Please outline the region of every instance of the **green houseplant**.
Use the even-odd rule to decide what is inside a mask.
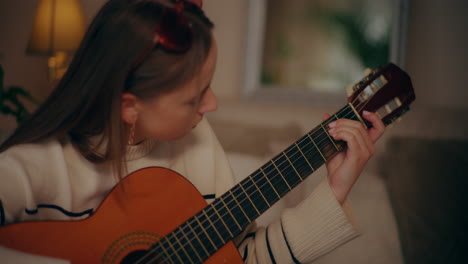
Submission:
[[[30,111],[26,108],[24,99],[25,100],[37,105],[41,103],[35,98],[25,89],[23,87],[14,85],[5,87],[4,82],[4,71],[2,66],[0,63],[0,110],[2,114],[7,115],[13,115],[16,119],[17,123],[20,123],[26,119],[30,116]]]

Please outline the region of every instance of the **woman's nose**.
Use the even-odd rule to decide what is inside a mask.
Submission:
[[[200,114],[204,114],[210,112],[216,111],[218,107],[218,104],[216,96],[211,88],[209,88],[205,93],[199,108],[199,112]]]

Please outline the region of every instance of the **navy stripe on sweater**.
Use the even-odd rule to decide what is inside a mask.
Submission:
[[[293,253],[287,239],[283,228],[282,224],[281,222],[281,227],[284,239],[286,243],[288,249],[290,253],[291,257],[293,260],[295,264],[301,264],[296,258]]]
[[[6,225],[5,224],[6,220],[5,219],[5,215],[2,201],[0,199],[0,226]]]
[[[210,199],[215,199],[215,197],[216,199],[215,194],[206,194],[208,195],[203,195],[203,197],[205,200]]]
[[[39,209],[44,208],[57,210],[64,214],[65,215],[71,217],[80,217],[84,215],[89,215],[89,216],[93,213],[93,209],[89,209],[78,213],[70,212],[56,205],[40,204],[36,206],[38,207],[37,208],[32,210],[25,208],[25,212],[29,215],[33,215],[38,213],[39,211]]]
[[[270,246],[268,235],[268,226],[265,231],[266,235],[266,240],[268,252],[270,256],[270,258],[273,264],[276,264],[276,262]]]

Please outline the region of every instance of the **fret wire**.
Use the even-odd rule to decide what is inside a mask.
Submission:
[[[214,224],[217,226],[220,233],[225,239],[227,241],[233,238],[241,232],[242,228],[237,229],[237,224],[236,226],[235,220],[228,211],[226,207],[224,207],[222,203],[221,204],[218,199],[208,206],[212,206],[215,211],[220,215],[218,220],[213,213],[208,211],[211,209],[207,206],[207,213],[212,215],[211,218]],[[233,213],[237,216],[243,215],[239,212],[239,214]],[[224,224],[225,222],[225,228],[223,229]]]
[[[225,227],[226,229],[229,233],[230,234],[230,238],[233,238],[234,236],[226,224],[221,216],[217,210],[213,205],[213,203],[210,204],[210,205],[218,216],[222,223]]]
[[[233,198],[234,200],[237,204],[244,215],[249,222],[249,225],[252,221],[251,220],[245,212],[239,202],[233,194],[231,190],[229,190],[229,192]]]
[[[259,203],[264,200],[263,197],[268,201],[264,203],[266,208],[263,210],[266,210],[271,207],[271,205],[278,201],[278,196],[270,183],[268,183],[268,178],[263,175],[260,170],[256,170],[254,174],[250,175],[253,181],[260,191],[260,193],[264,196],[261,198],[257,196],[257,198],[256,202]],[[252,192],[252,189],[256,190],[255,186],[251,186],[251,188],[249,188],[249,192]]]
[[[149,251],[147,251],[143,257],[139,258],[137,262],[135,264],[143,263],[147,263],[156,261],[158,263],[172,263],[172,261],[167,261],[167,258],[163,257],[165,256],[161,254],[160,255],[161,251],[157,251],[157,248],[153,247],[157,245],[158,245],[160,249],[162,244],[158,243],[152,246]],[[149,261],[144,259],[148,259],[149,257]]]
[[[223,243],[223,244],[227,243],[225,241],[218,231],[216,227],[213,223],[209,217],[206,213],[206,210],[202,210],[202,212],[208,220],[212,227]]]
[[[237,199],[243,207],[244,206],[247,210],[251,203],[252,209],[254,209],[258,215],[264,210],[268,209],[269,207],[268,201],[262,197],[264,197],[262,190],[260,188],[256,188],[257,184],[255,179],[251,176],[255,173],[253,173],[243,179],[236,187],[238,187],[236,191],[233,187],[233,194],[239,199]],[[247,199],[250,203],[244,204]],[[245,198],[241,197],[245,194]],[[259,203],[258,201],[264,201]],[[258,202],[254,202],[254,200],[257,201]],[[259,198],[260,195],[262,198]],[[253,210],[252,211],[253,214]]]
[[[342,114],[344,115],[340,117],[339,115],[340,115],[340,112],[338,112],[335,114],[333,115],[335,116],[337,120],[343,118],[345,118],[347,115],[348,114],[350,113],[349,109],[346,109],[350,106],[346,105],[343,109],[347,110],[349,112],[343,113],[345,114],[341,113]],[[352,113],[352,110],[351,111]]]
[[[190,263],[194,264],[194,263],[191,258],[191,257],[185,249],[185,245],[184,247],[178,238],[177,235],[174,234],[173,237],[175,237],[176,242],[179,244],[183,252],[187,256],[189,261],[190,261]],[[182,263],[184,263],[183,261]]]
[[[302,180],[300,181],[304,181],[306,177],[308,177],[314,170],[310,167],[310,163],[304,156],[302,152],[297,149],[298,145],[296,144],[291,146],[291,151],[288,151],[287,154],[290,153],[288,156],[289,161],[299,174],[300,175]]]
[[[303,179],[300,174],[296,169],[295,167],[289,158],[286,154],[287,153],[283,152],[284,155],[290,164],[293,169],[296,173],[300,179],[302,182],[303,180]]]
[[[184,263],[177,252],[172,244],[173,243],[169,241],[171,240],[166,239],[166,242],[167,240],[170,247],[174,253],[177,258],[178,260],[179,258],[180,263]],[[167,234],[169,235],[167,236],[165,236],[169,238],[169,236],[170,235],[172,234],[173,237],[174,235],[173,233],[169,233],[171,234]]]
[[[234,221],[238,227],[240,231],[241,230],[242,232],[242,227],[240,225],[237,221],[236,219],[229,208],[225,202],[223,198],[223,196],[221,196],[221,199],[220,199],[226,208],[226,209],[231,216]]]
[[[261,166],[260,169],[262,173],[265,177],[265,178],[271,186],[274,192],[275,192],[279,199],[281,199],[281,197],[274,187],[270,180],[269,180],[268,176],[267,176]]]
[[[236,188],[231,189],[233,194],[236,198],[242,208],[249,218],[250,223],[254,221],[252,220],[256,218],[261,214],[257,213],[261,210],[258,210],[253,202],[250,198],[248,194],[244,191],[242,185],[244,185],[245,184],[247,179],[243,179],[239,184],[234,187]]]
[[[178,237],[176,232],[171,232],[172,234],[169,239],[169,240],[174,248],[173,249],[173,253],[170,253],[177,256],[182,262],[182,263],[186,263],[189,264],[187,260],[186,262],[186,258],[187,254],[185,252],[184,254],[185,248],[180,249],[177,242],[178,238]]]
[[[354,107],[351,103],[348,103],[348,104],[355,114],[355,115],[362,124],[364,125],[365,129],[369,129],[368,128],[366,124],[361,117]]]
[[[306,159],[305,156],[299,146],[298,148],[302,153],[307,163],[308,161],[307,157]],[[276,191],[271,183],[271,180],[269,183],[273,188],[276,193],[276,194],[279,198],[280,196]],[[313,166],[311,166],[311,169],[314,170]],[[267,179],[269,181],[269,178],[268,177],[264,178]],[[264,171],[263,170],[263,174],[266,176]],[[317,147],[316,147],[317,149],[319,148]],[[296,144],[297,146],[297,143]],[[310,162],[309,163],[310,165]]]
[[[239,206],[239,203],[237,199],[236,200],[236,201],[238,204]],[[245,192],[245,189],[242,190]],[[223,203],[225,203],[224,200]],[[234,197],[232,194],[231,195]],[[268,179],[267,177],[266,179]],[[260,193],[261,193],[261,192],[260,191]],[[277,195],[278,195],[278,194],[277,193]],[[248,217],[247,216],[247,218],[248,218]],[[234,219],[235,219],[235,218],[234,217]],[[237,222],[237,224],[238,224],[238,223]]]
[[[271,159],[268,167],[265,167],[264,171],[268,178],[275,188],[275,189],[280,196],[281,197],[292,189],[289,188],[291,187],[286,184],[285,178],[281,175],[280,170],[279,171]]]
[[[169,256],[169,254],[164,247],[164,242],[160,241],[164,238],[160,239],[155,245],[159,245],[159,248],[162,249],[164,255],[166,255],[166,258],[164,259],[168,259],[171,264],[173,264],[172,259],[170,254]],[[148,254],[145,254],[142,259],[148,256]],[[156,256],[159,256],[159,253],[158,255],[156,251]],[[155,251],[155,249],[151,250],[151,251]],[[151,255],[152,252],[150,252]],[[140,261],[141,260],[137,261],[140,262]]]
[[[255,210],[257,211],[258,215],[261,215],[260,211],[257,208],[253,202],[250,197],[245,190],[242,185],[242,183],[239,184],[239,185],[242,190],[246,196],[247,198],[250,202]]]
[[[219,250],[218,249],[207,232],[197,217],[197,215],[193,216],[199,225],[201,229],[205,234],[215,250]]]
[[[345,107],[345,109],[348,111],[344,113],[342,118],[344,118],[356,121],[360,121],[362,123],[361,119],[359,113],[358,115],[356,109],[349,104],[348,103]]]
[[[306,157],[304,152],[302,150],[298,145],[299,144],[295,143],[296,146],[298,150],[299,150],[313,172],[315,170]],[[281,198],[275,189],[266,175],[262,168],[260,168],[261,171],[276,194],[279,198]],[[232,193],[230,193],[241,210],[242,211],[243,211],[240,205],[238,200],[234,197]],[[234,217],[233,218],[234,220],[240,228],[240,224],[236,221]],[[318,150],[319,150],[315,142],[312,140],[317,149]],[[247,219],[250,220],[247,215],[243,212]],[[195,234],[197,234],[195,232],[190,225],[189,226]],[[343,112],[347,109],[343,108],[345,109],[340,110],[340,112]],[[319,151],[319,152],[323,159],[323,154]],[[221,202],[223,202],[226,207],[228,205],[223,201]],[[232,213],[228,210],[226,211],[232,215]],[[206,253],[208,251],[202,246]],[[198,240],[200,239],[196,235],[196,240],[197,238]],[[196,220],[200,223],[200,222],[197,218]],[[310,139],[310,135],[306,135],[309,137]],[[162,247],[165,252],[166,250]],[[201,240],[200,243],[202,245]],[[206,232],[205,230],[202,231]],[[239,229],[242,230],[242,228]],[[167,252],[166,253],[168,256]]]
[[[327,160],[320,150],[315,142],[310,135],[310,133],[307,134],[307,135],[312,142],[316,148],[319,154],[320,154],[326,163]]]
[[[203,260],[199,254],[198,255],[198,251],[193,245],[193,241],[187,237],[186,233],[182,229],[182,233],[183,235],[187,241],[187,242],[193,250],[195,253],[197,257],[200,261],[201,262],[203,262]],[[183,226],[187,226],[189,224],[186,224]],[[189,229],[191,229],[190,226]],[[196,236],[196,234],[193,235]]]
[[[297,143],[294,143],[297,148],[300,152],[301,154],[304,158],[309,166],[312,170],[313,173],[315,170],[313,166],[312,166],[307,158],[300,147],[299,147]]]
[[[164,260],[164,257],[162,252],[161,251],[161,245],[160,241],[157,241],[157,242],[150,246],[149,248],[143,256],[139,258],[135,264],[143,263],[147,263],[148,262],[147,259],[151,259],[148,261],[152,262],[156,261],[154,260],[161,262],[161,260]]]
[[[324,156],[325,157],[325,161],[320,160],[318,155],[315,155],[315,158],[317,162],[321,162],[317,165],[320,166],[322,165],[325,164],[323,163],[328,161],[328,159],[332,157],[332,154],[336,153],[336,151],[332,145],[328,142],[328,138],[322,134],[321,135],[322,137],[318,140],[315,141],[318,148],[319,148],[320,152],[320,156]],[[314,137],[313,135],[310,136]]]
[[[224,200],[225,200],[226,204],[230,207],[233,215],[237,222],[241,228],[239,229],[241,230],[246,227],[249,223],[249,219],[243,211],[239,203],[237,203],[234,197],[234,193],[227,191],[223,196],[225,196]],[[235,188],[233,187],[231,190],[231,191]]]
[[[289,158],[288,153],[292,154],[291,149],[292,148],[288,148],[280,154],[277,156],[279,157],[275,159],[275,164],[277,168],[281,173],[284,178],[286,179],[288,184],[291,188],[291,191],[297,185],[301,183],[303,179],[299,172],[292,161],[291,158],[296,158],[293,153]]]
[[[330,140],[334,146],[337,151],[339,150],[339,149],[335,143],[333,139],[325,128],[322,124],[320,124],[322,129],[323,129]]]
[[[272,165],[273,164],[275,168],[278,172],[286,184],[290,191],[291,190],[292,190],[291,186],[289,184],[286,179],[277,166],[274,161],[275,160],[271,160]]]
[[[269,207],[271,207],[270,203],[268,201],[261,190],[260,189],[257,185],[255,181],[252,177],[251,175],[247,176],[251,178],[254,185],[260,194],[261,195],[268,206]]]
[[[202,242],[197,234],[193,228],[190,223],[190,219],[187,223],[187,224],[191,230],[195,237],[199,242],[199,244],[200,244],[202,248],[205,252],[207,256],[211,256],[210,255],[208,251]],[[196,216],[192,217],[195,218],[195,217]]]
[[[315,170],[314,165],[313,167],[311,163],[310,165],[309,159],[306,156],[304,152],[302,150],[296,142],[295,144],[296,146],[299,151],[308,164],[309,166],[312,170],[313,171]],[[313,142],[317,150],[319,150],[320,155],[321,153],[322,158],[324,158],[323,154],[320,151],[316,142],[312,140],[312,144]],[[345,109],[343,109],[339,112],[343,112],[347,110],[346,107]],[[279,196],[278,193],[277,194],[276,192],[277,196]],[[311,136],[309,135],[308,135],[309,137]],[[269,177],[265,178],[268,179],[268,178]],[[264,171],[263,173],[265,174]],[[270,184],[271,186],[271,181]]]
[[[279,198],[280,196],[276,191],[271,183],[271,180],[269,183],[273,188],[276,193],[276,194]],[[303,155],[302,149],[301,151],[299,146],[298,148],[302,153]],[[269,178],[268,177],[264,178],[267,179],[269,182]],[[313,166],[311,166],[311,169],[314,170]],[[309,159],[305,158],[307,162],[309,161],[307,160]],[[264,170],[263,173],[264,174],[265,174]],[[316,148],[318,149],[317,146]],[[314,141],[313,143],[315,143]],[[303,156],[305,156],[304,154]],[[297,146],[297,143],[296,144]]]

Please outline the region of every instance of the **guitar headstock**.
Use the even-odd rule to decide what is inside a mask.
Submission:
[[[355,85],[353,87],[353,93],[348,100],[358,112],[361,116],[364,110],[377,113],[380,117],[385,125],[389,125],[410,109],[409,106],[415,99],[415,95],[409,75],[393,63],[390,63],[375,70],[374,70]]]

